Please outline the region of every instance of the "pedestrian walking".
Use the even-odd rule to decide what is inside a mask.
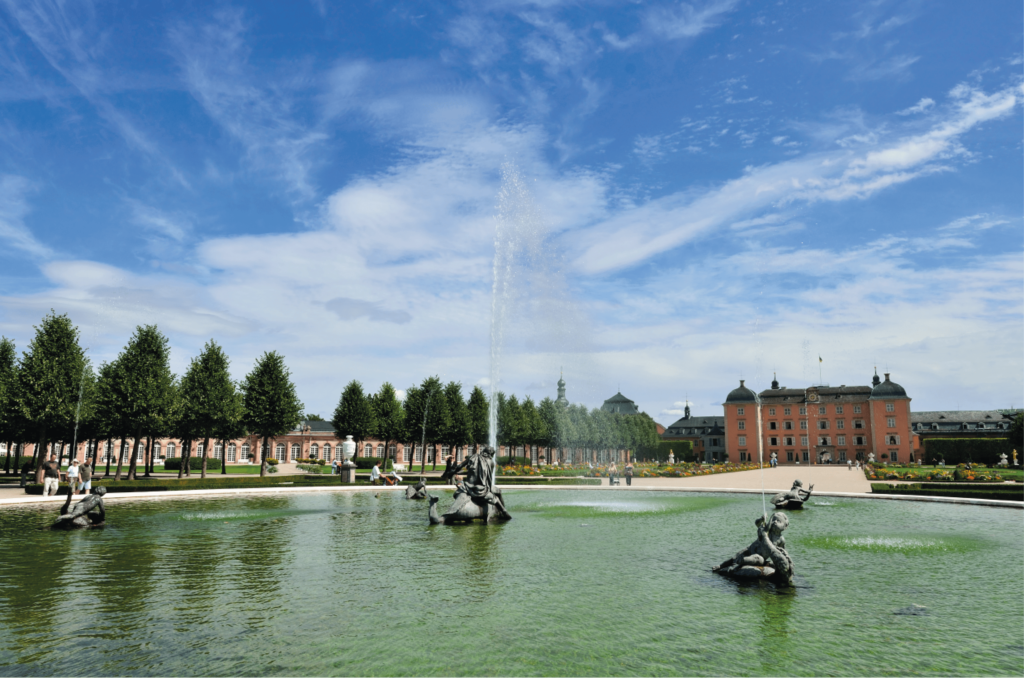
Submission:
[[[91,491],[91,481],[92,469],[91,464],[87,459],[81,466],[79,469],[79,484],[78,489],[79,493],[83,492],[87,494]]]
[[[60,480],[60,467],[54,455],[51,455],[48,461],[43,464],[44,476],[44,481],[43,496],[56,495]]]
[[[66,474],[66,478],[68,485],[70,494],[73,495],[77,494],[76,484],[79,476],[79,468],[77,459],[73,459],[68,468]]]
[[[631,461],[627,461],[627,463],[624,468],[624,473],[626,480],[627,486],[631,486],[631,481],[633,474],[634,467]]]
[[[336,458],[332,463],[332,475],[334,475],[338,473],[338,468],[339,464]]]

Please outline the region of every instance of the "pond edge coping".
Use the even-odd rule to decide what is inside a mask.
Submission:
[[[281,486],[277,487],[204,489],[141,492],[107,493],[104,497],[104,502],[130,500],[154,500],[175,498],[218,497],[245,495],[311,492],[404,492],[406,486],[356,486],[294,487]],[[705,488],[628,486],[620,487],[585,485],[511,485],[503,487],[498,483],[499,488],[506,490],[553,490],[681,492],[706,493],[760,494],[763,490],[746,488]],[[1024,502],[1000,500],[931,496],[840,492],[815,492],[813,497],[861,498],[882,500],[945,503],[1024,509]],[[26,495],[17,497],[0,498],[0,508],[30,504],[64,503],[67,495],[56,495],[45,497],[37,495]],[[454,491],[450,486],[435,487],[436,491]],[[775,490],[765,490],[765,494],[777,492]]]

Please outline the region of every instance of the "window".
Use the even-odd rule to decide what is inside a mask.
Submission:
[[[197,458],[201,458],[203,456],[204,452],[204,444],[202,443],[198,443],[196,449],[196,456]]]
[[[364,444],[363,456],[368,458],[373,456],[372,455],[372,451],[373,449],[371,444]]]
[[[893,435],[889,435],[888,437],[887,435],[889,445],[899,445],[899,436]]]
[[[747,443],[746,442],[746,436],[739,436],[738,439],[738,444],[744,447]]]
[[[790,407],[786,407],[785,409],[784,407],[784,415],[791,415],[791,409]]]
[[[807,430],[808,426],[808,422],[805,420],[801,420],[800,423],[800,429],[803,430]]]
[[[214,448],[214,458],[219,460],[223,460],[223,443],[217,443]]]
[[[396,459],[397,457],[397,446],[393,444],[389,446],[388,451],[389,451],[389,455],[392,459]]]
[[[383,444],[378,444],[377,447],[377,457],[382,458],[384,457],[385,447]]]
[[[894,417],[891,417],[887,418],[887,427],[891,428],[895,428],[896,424],[896,421]]]
[[[769,422],[769,429],[772,430],[777,430],[777,423],[773,421],[771,422]]]
[[[846,450],[840,450],[839,453],[839,461],[842,462],[848,461],[847,460]]]
[[[898,450],[889,450],[889,454],[891,462],[894,463],[898,463]]]
[[[342,444],[339,443],[334,446],[334,459],[339,462],[344,461],[344,450]]]
[[[769,415],[771,416],[775,416],[776,414],[776,409],[774,408],[769,408]]]
[[[857,445],[864,445],[865,443],[865,438],[862,436],[855,436],[854,439],[854,444]]]
[[[250,447],[248,443],[244,443],[241,448],[242,458],[241,460],[244,461],[248,460],[250,457]]]
[[[414,462],[422,462],[422,446],[416,445],[414,449],[414,459],[413,457]]]
[[[793,451],[787,451],[787,461],[790,462],[794,461],[794,455]]]
[[[837,425],[837,429],[844,429],[845,427],[845,420],[841,419],[840,419],[836,421]]]
[[[863,420],[855,420],[854,419],[853,424],[854,429],[863,429],[864,427]]]
[[[819,440],[818,445],[821,446],[827,446],[831,444],[830,441],[830,437],[819,437]]]
[[[769,440],[769,444],[772,446],[777,446],[778,444],[778,438],[776,437],[771,437]]]
[[[237,455],[237,445],[234,443],[229,443],[228,448],[228,457],[227,462],[235,462]]]
[[[785,445],[789,446],[793,446],[794,444],[794,438],[792,437],[786,437],[785,440]]]
[[[291,455],[293,459],[298,459],[302,457],[301,452],[301,448],[299,444],[291,444]]]
[[[885,403],[885,408],[886,412],[894,412],[895,408],[894,403],[890,402]]]
[[[826,420],[819,420],[818,425],[818,429],[821,430],[825,430],[829,429],[829,422]]]
[[[845,445],[846,443],[846,439],[844,435],[839,435],[837,438],[837,444],[840,445]]]
[[[161,458],[161,445],[158,441],[153,444],[153,459]],[[88,445],[86,453],[88,455]]]
[[[743,420],[739,420],[738,423],[738,429],[741,430],[745,430],[745,421]]]
[[[818,411],[818,415],[822,415],[826,414],[826,406],[819,406]]]
[[[803,460],[805,463],[809,463],[809,452],[805,450],[802,454]]]
[[[854,413],[857,414],[861,413],[861,406],[859,405],[855,405],[853,409]]]
[[[808,436],[801,436],[801,445],[803,446],[807,446],[808,444]]]
[[[282,443],[277,443],[275,446],[275,458],[279,460],[279,461],[283,461],[285,457],[286,445]]]
[[[737,415],[744,415],[745,411],[743,407],[738,407],[737,410]]]
[[[793,424],[791,421],[787,421],[785,422],[784,423],[784,429],[787,430],[793,430]]]
[[[835,409],[837,414],[843,414],[843,406],[841,405],[836,405]]]
[[[746,461],[746,456],[747,456],[746,452],[742,452],[742,450],[739,454],[741,462]]]
[[[331,461],[331,453],[332,449],[330,444],[323,444],[323,457],[325,461]]]

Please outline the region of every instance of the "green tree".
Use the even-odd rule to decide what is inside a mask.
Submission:
[[[11,474],[11,458],[14,453],[17,436],[16,426],[18,419],[15,406],[15,389],[17,377],[17,361],[15,343],[5,337],[0,337],[0,442],[6,443],[5,474]]]
[[[424,380],[420,386],[408,389],[404,407],[406,415],[406,434],[409,440],[419,440],[423,448],[423,455],[421,459],[421,474],[425,469],[427,454],[427,444],[433,445],[439,440],[450,425],[450,414],[439,377],[434,376]],[[436,451],[433,462],[436,468]]]
[[[375,435],[377,431],[377,423],[374,409],[370,399],[364,393],[361,383],[353,379],[345,387],[340,397],[338,404],[333,413],[332,422],[336,437],[340,440],[345,440],[346,436],[351,435],[356,443],[356,450],[357,456],[361,448],[362,441]]]
[[[1008,438],[1010,445],[1020,453],[1024,447],[1024,413],[1017,415],[1013,420],[1009,432]]]
[[[241,419],[242,411],[240,398],[229,372],[229,359],[221,347],[211,340],[205,345],[201,354],[192,360],[182,379],[180,394],[180,417],[188,423],[188,427],[197,439],[203,439],[201,478],[206,478],[211,437],[216,440],[233,431]]]
[[[170,352],[167,338],[153,325],[137,327],[125,348],[113,364],[114,378],[107,382],[110,413],[120,432],[131,437],[133,441],[127,478],[132,481],[136,478],[139,449],[143,437],[159,429],[170,413],[172,402],[171,390],[174,378],[169,365]],[[115,479],[120,479],[120,462]]]
[[[527,455],[533,462],[532,446],[542,447],[547,444],[548,436],[547,425],[538,407],[530,397],[526,397],[521,406],[524,431],[524,444],[528,446]]]
[[[260,452],[261,468],[260,476],[265,476],[267,471],[266,451],[271,437],[281,435],[297,426],[300,421],[303,405],[298,399],[282,356],[274,352],[269,352],[260,357],[241,385],[244,409],[243,422],[247,430],[261,438]]]
[[[36,328],[36,333],[22,357],[18,372],[17,407],[28,428],[26,432],[37,440],[36,457],[34,461],[36,482],[42,482],[42,467],[51,433],[61,434],[69,429],[73,424],[81,381],[88,362],[83,350],[78,344],[79,332],[66,315],[57,315],[52,310]]]
[[[452,381],[445,386],[443,393],[449,412],[449,425],[441,439],[442,444],[449,445],[454,456],[458,447],[472,444],[473,440],[472,422],[469,408],[462,395],[462,384]]]
[[[551,450],[559,445],[560,437],[559,429],[562,419],[559,415],[564,412],[563,408],[550,398],[546,397],[540,403],[537,408],[537,414],[543,426],[542,435],[538,437],[538,445],[548,448],[548,457],[551,457]],[[547,458],[546,461],[550,463],[553,459]]]
[[[306,413],[301,418],[306,421],[310,421],[325,422],[326,420],[318,414]]]
[[[482,388],[478,385],[472,389],[468,403],[471,432],[471,444],[480,445],[486,445],[489,441],[489,405],[487,397]]]
[[[377,435],[385,444],[385,458],[384,467],[387,468],[387,461],[390,457],[391,445],[404,438],[405,432],[405,412],[401,403],[398,399],[394,387],[388,382],[384,382],[377,394],[371,397],[371,401],[377,425]]]

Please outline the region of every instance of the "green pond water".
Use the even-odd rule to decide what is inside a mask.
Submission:
[[[1024,675],[1024,521],[1020,510],[895,501],[813,499],[804,512],[791,512],[787,540],[799,587],[783,592],[766,585],[741,585],[712,574],[709,568],[749,544],[757,534],[752,521],[761,511],[760,496],[566,490],[507,490],[505,499],[515,520],[502,525],[428,526],[425,503],[386,493],[315,493],[239,499],[109,502],[107,529],[72,533],[41,531],[56,516],[56,507],[5,509],[0,522],[0,675],[910,675]],[[921,615],[894,614],[915,604],[927,608]]]

